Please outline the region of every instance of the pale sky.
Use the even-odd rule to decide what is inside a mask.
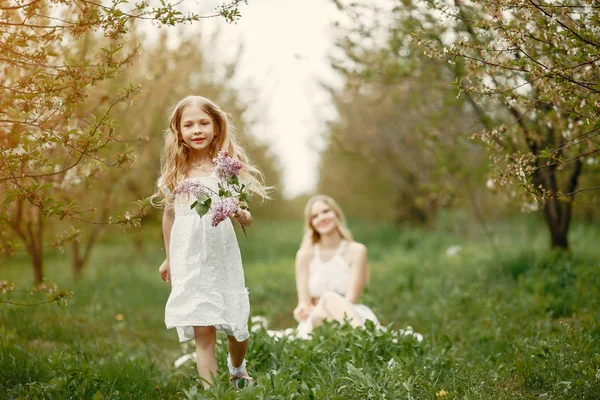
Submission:
[[[284,187],[280,189],[288,197],[313,190],[318,179],[317,172],[319,151],[324,147],[325,121],[335,117],[335,111],[330,102],[328,93],[320,87],[320,82],[340,84],[329,64],[328,57],[333,48],[332,24],[338,13],[334,5],[329,0],[250,0],[241,8],[242,18],[235,24],[226,24],[222,18],[206,20],[199,23],[200,29],[210,31],[218,27],[221,33],[217,43],[210,43],[206,49],[214,53],[214,60],[225,59],[238,49],[237,43],[243,42],[244,52],[238,63],[240,74],[231,85],[242,90],[240,99],[250,107],[248,114],[256,123],[251,133],[268,143],[279,159],[282,169]],[[201,3],[210,12],[220,1],[208,0]]]

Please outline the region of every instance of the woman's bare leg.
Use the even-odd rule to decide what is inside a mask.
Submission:
[[[216,341],[216,331],[215,327],[209,326],[198,326],[194,328],[194,332],[196,348],[196,359],[198,372],[204,387],[209,387],[211,384],[213,379],[217,374],[217,364],[215,355]]]
[[[348,302],[344,297],[334,292],[328,292],[323,294],[317,305],[311,314],[313,326],[317,326],[321,324],[323,319],[334,320],[341,322],[346,318],[350,318],[350,324],[354,327],[363,326],[362,320],[356,311],[353,305]]]

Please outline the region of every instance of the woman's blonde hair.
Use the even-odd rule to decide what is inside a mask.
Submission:
[[[181,132],[181,119],[185,108],[193,104],[198,106],[211,117],[214,125],[215,135],[209,149],[209,155],[211,159],[217,156],[220,151],[227,151],[229,156],[242,162],[243,166],[239,173],[239,180],[248,185],[249,194],[260,196],[262,200],[270,198],[268,192],[270,188],[264,185],[264,176],[250,160],[242,147],[238,144],[235,133],[235,129],[229,119],[228,114],[223,111],[212,101],[202,96],[187,96],[176,105],[171,114],[169,126],[164,135],[164,146],[161,156],[161,175],[157,182],[156,192],[151,197],[151,203],[158,207],[173,203],[170,194],[178,184],[185,178],[190,157],[190,149],[183,140]]]
[[[312,246],[320,241],[320,234],[316,231],[312,225],[311,208],[318,200],[328,205],[335,213],[337,217],[336,225],[338,230],[343,238],[349,241],[353,241],[353,237],[351,232],[347,226],[345,215],[337,203],[330,197],[322,194],[318,194],[310,198],[306,205],[304,212],[305,219],[304,234],[301,245],[303,247]]]

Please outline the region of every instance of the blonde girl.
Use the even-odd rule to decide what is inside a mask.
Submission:
[[[378,324],[377,318],[367,306],[358,303],[368,277],[367,250],[363,244],[354,241],[351,233],[346,224],[345,217],[341,209],[332,198],[324,195],[316,195],[309,200],[305,208],[305,219],[304,236],[296,257],[296,283],[299,303],[292,313],[299,323],[298,335],[303,338],[310,333],[313,327],[321,324],[324,319],[343,322],[346,318],[354,327],[363,326],[367,318]]]
[[[165,308],[165,321],[167,328],[176,328],[180,341],[195,339],[197,368],[204,385],[208,386],[217,374],[217,365],[215,353],[217,331],[225,332],[228,337],[228,366],[231,379],[236,387],[242,381],[251,381],[245,366],[245,358],[249,335],[247,324],[249,315],[249,300],[243,273],[241,256],[233,226],[229,218],[213,228],[207,215],[201,218],[189,206],[193,200],[187,195],[172,195],[174,188],[184,180],[198,181],[218,193],[217,181],[213,160],[220,151],[227,151],[230,156],[242,162],[243,166],[239,173],[240,181],[250,185],[250,192],[264,199],[268,198],[267,189],[262,182],[262,176],[237,142],[227,114],[209,99],[199,96],[188,96],[178,103],[171,114],[169,129],[165,132],[163,153],[161,159],[161,175],[157,183],[157,191],[152,197],[153,204],[159,203],[164,209],[162,224],[166,257],[159,269],[161,279],[171,283],[171,292]],[[235,214],[235,220],[246,227],[252,223],[251,212],[239,208]]]

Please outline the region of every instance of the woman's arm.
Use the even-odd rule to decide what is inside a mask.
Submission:
[[[312,309],[312,304],[310,294],[308,287],[309,267],[311,259],[311,251],[306,248],[302,248],[297,251],[295,262],[295,268],[296,284],[298,299],[298,305],[293,313],[295,318],[299,321],[305,320]]]
[[[165,260],[159,268],[159,272],[162,279],[167,282],[170,282],[170,240],[171,232],[175,217],[174,212],[173,206],[167,205],[164,211],[162,221],[162,229],[165,248],[165,252],[166,256]]]
[[[351,275],[349,289],[345,297],[351,302],[356,304],[359,300],[368,277],[367,254],[367,250],[365,246],[359,243],[354,243],[355,248],[353,251],[351,263]]]

